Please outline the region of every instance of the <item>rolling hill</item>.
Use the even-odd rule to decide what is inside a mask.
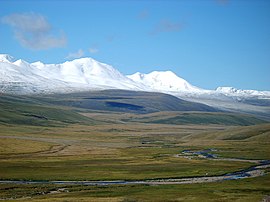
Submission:
[[[132,122],[145,123],[168,124],[200,124],[239,125],[251,125],[255,124],[266,123],[266,121],[250,116],[237,113],[233,113],[223,112],[219,110],[200,103],[189,102],[167,94],[136,91],[116,90],[106,90],[102,91],[97,91],[63,94],[39,95],[33,95],[29,96],[23,95],[0,95],[0,124],[7,124],[31,125],[52,126],[61,126],[69,124],[81,124],[85,125],[101,123],[111,122]],[[91,116],[94,112],[106,116],[106,119],[99,119]],[[120,117],[126,114],[131,114],[124,117]],[[119,116],[115,116],[117,113]]]

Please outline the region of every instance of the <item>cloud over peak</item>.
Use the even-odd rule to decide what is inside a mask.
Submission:
[[[85,54],[83,50],[81,49],[80,48],[77,52],[69,53],[67,57],[65,58],[70,59],[75,59],[83,57]]]
[[[95,48],[96,47],[91,47],[90,49],[89,47],[89,52],[93,54],[99,52],[99,49]]]
[[[42,50],[59,47],[62,47],[66,45],[67,41],[66,37],[63,31],[58,31],[53,30],[51,26],[45,17],[40,14],[32,13],[15,13],[10,15],[2,17],[1,22],[8,25],[12,27],[14,32],[15,37],[19,42],[23,46],[33,50]]]

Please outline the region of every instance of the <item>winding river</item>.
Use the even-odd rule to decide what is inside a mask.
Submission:
[[[163,179],[144,180],[124,181],[126,180],[104,181],[45,181],[39,180],[41,181],[19,180],[0,180],[0,184],[44,184],[67,185],[90,185],[95,186],[97,185],[102,186],[107,185],[105,186],[112,185],[133,185],[137,184],[150,185],[173,184],[190,184],[197,183],[218,182],[228,180],[236,180],[261,176],[265,175],[266,171],[264,170],[270,167],[270,160],[253,160],[230,158],[218,158],[218,156],[210,153],[217,150],[211,149],[206,150],[198,151],[185,150],[180,154],[175,156],[178,157],[191,158],[195,157],[200,158],[204,158],[213,160],[236,161],[242,161],[247,162],[256,163],[257,165],[238,171],[221,175],[211,176],[198,176],[194,177]]]

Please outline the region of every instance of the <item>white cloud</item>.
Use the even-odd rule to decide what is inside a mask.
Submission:
[[[183,26],[183,24],[179,22],[177,22],[175,23],[167,20],[163,20],[161,21],[160,21],[152,31],[152,32],[149,33],[153,35],[164,32],[177,32],[181,30]]]
[[[92,47],[93,48],[89,48],[89,52],[93,54],[94,53],[96,53],[100,51],[96,48]]]
[[[16,38],[22,46],[35,50],[41,50],[65,46],[67,42],[66,35],[62,32],[57,33],[59,34],[55,34],[55,30],[53,30],[51,26],[44,16],[34,13],[15,13],[10,15],[2,17],[1,22],[5,24],[9,25],[14,29],[14,33]]]
[[[84,51],[81,49],[77,50],[79,51],[73,53],[69,53],[67,57],[65,58],[69,59],[73,59],[80,58],[84,56]]]

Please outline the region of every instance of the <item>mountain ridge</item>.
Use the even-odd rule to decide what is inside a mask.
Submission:
[[[226,96],[250,97],[254,96],[258,96],[265,99],[270,99],[270,91],[243,90],[230,87],[219,87],[214,90],[207,90],[194,86],[184,79],[178,76],[173,71],[156,71],[146,74],[138,72],[134,74],[125,76],[116,69],[109,65],[97,61],[91,58],[82,58],[58,64],[45,64],[39,61],[38,62],[30,63],[21,59],[16,60],[11,56],[7,54],[0,54],[0,63],[1,67],[0,72],[0,92],[5,93],[9,93],[6,89],[11,89],[13,84],[26,84],[30,89],[27,90],[26,94],[33,93],[58,93],[90,90],[120,89],[127,90],[135,90],[157,92],[161,92],[176,95],[180,94],[185,96],[189,94],[198,95],[207,94],[211,95],[216,94],[222,94]],[[19,92],[16,91],[11,93],[24,94],[24,91],[20,90]],[[35,89],[31,89],[31,85],[36,84]],[[10,85],[10,88],[4,88]]]
[[[0,54],[0,94],[22,95],[41,94],[70,93],[106,90],[124,90],[135,91],[156,92],[168,94],[190,102],[200,103],[206,105],[226,111],[245,113],[258,116],[258,117],[270,120],[270,91],[243,90],[230,87],[219,87],[215,90],[207,90],[194,86],[187,81],[170,71],[155,71],[148,74],[138,73],[126,76],[111,66],[97,61],[91,58],[82,58],[58,64],[45,64],[39,61],[32,63],[22,60],[16,60],[11,56],[7,54]],[[114,105],[116,103],[106,103]]]
[[[126,76],[136,82],[142,83],[148,86],[154,90],[162,92],[165,91],[196,91],[203,90],[199,88],[192,85],[188,82],[182,78],[178,77],[174,72],[170,71],[162,71],[164,72],[158,71],[154,71],[148,74],[145,74],[138,72],[132,75],[130,75]]]

